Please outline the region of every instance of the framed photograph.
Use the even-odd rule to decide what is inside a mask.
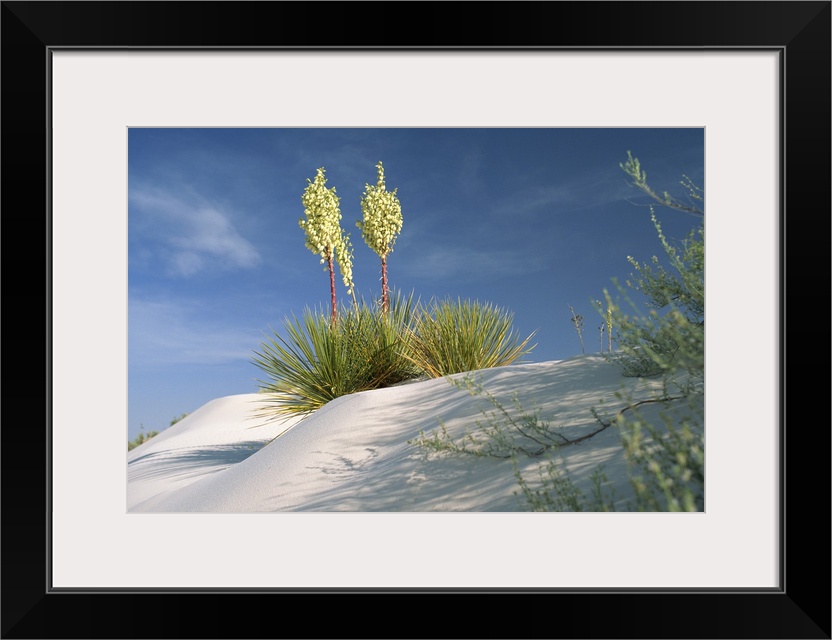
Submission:
[[[793,347],[813,353],[806,339],[828,343],[827,313],[815,313],[805,286],[828,268],[830,200],[830,2],[294,3],[2,2],[4,389],[2,467],[2,635],[9,638],[369,636],[830,638],[829,428],[795,417],[802,400],[828,397],[804,361],[787,369],[787,275],[792,274]],[[707,331],[706,347],[707,509],[697,514],[641,513],[131,513],[125,508],[128,387],[128,149],[131,130],[316,129],[691,129],[705,131]],[[322,598],[332,613],[298,630],[267,614],[287,600]],[[440,596],[489,606],[486,617],[473,612],[446,623],[413,609]],[[368,630],[369,625],[393,614],[404,630]],[[158,163],[156,176],[168,170],[163,145],[147,160]],[[242,240],[233,246],[233,259],[252,258]]]

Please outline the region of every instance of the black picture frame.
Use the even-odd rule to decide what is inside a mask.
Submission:
[[[2,323],[2,495],[0,632],[3,638],[497,637],[646,638],[830,638],[830,429],[825,407],[829,387],[811,360],[821,359],[821,371],[826,371],[828,348],[830,216],[830,2],[399,2],[11,2],[2,2],[0,42],[2,46]],[[101,49],[129,47],[200,50],[220,48],[513,49],[771,50],[779,52],[783,85],[781,98],[780,345],[782,547],[779,589],[770,590],[448,590],[201,590],[53,591],[49,577],[50,279],[50,202],[49,93],[51,52],[60,48]],[[792,284],[793,323],[787,326],[788,283]],[[737,238],[738,259],[750,253]],[[817,289],[805,289],[820,279],[827,287]],[[794,350],[790,359],[785,348],[790,336]],[[796,419],[807,405],[812,416]],[[794,392],[787,397],[786,379]]]

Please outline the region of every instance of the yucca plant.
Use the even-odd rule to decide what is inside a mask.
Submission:
[[[446,299],[439,301],[433,301],[427,309],[421,308],[407,342],[407,355],[427,376],[436,377],[511,364],[532,350],[535,345],[528,346],[534,332],[521,341],[512,327],[514,314],[490,303],[458,299],[454,301]]]
[[[413,301],[413,294],[406,297],[397,292],[389,297],[387,313],[379,304],[368,305],[364,300],[344,314],[338,331],[340,338],[348,347],[348,360],[344,366],[351,373],[350,378],[355,381],[356,390],[365,390],[390,386],[420,376],[423,372],[405,355],[409,350],[408,342],[418,303]]]
[[[390,310],[386,314],[377,306],[362,301],[340,311],[338,324],[333,325],[322,310],[306,309],[301,319],[294,317],[284,322],[285,335],[273,333],[254,355],[253,362],[269,378],[258,382],[267,400],[266,413],[280,417],[311,413],[333,399],[351,393],[390,386],[419,376],[421,372],[414,363],[403,355],[416,306],[412,294],[408,297],[397,294],[391,298]]]

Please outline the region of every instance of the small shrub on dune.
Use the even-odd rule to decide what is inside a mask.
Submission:
[[[513,314],[493,304],[458,299],[454,302],[450,300],[434,301],[429,308],[420,310],[408,341],[408,356],[427,376],[436,377],[512,364],[533,349],[534,345],[527,346],[534,333],[521,341],[518,334],[512,329]]]
[[[159,432],[154,430],[147,433],[143,431],[139,433],[137,437],[133,440],[128,442],[128,451],[131,451],[145,442],[156,436]]]

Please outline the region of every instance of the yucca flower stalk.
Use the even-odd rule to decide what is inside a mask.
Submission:
[[[319,168],[314,181],[307,178],[307,186],[302,195],[305,218],[299,219],[299,225],[306,233],[306,247],[319,256],[329,274],[331,294],[331,323],[335,324],[337,317],[337,305],[334,270],[334,261],[338,262],[344,284],[354,300],[354,286],[352,278],[352,251],[349,236],[344,234],[340,224],[341,214],[339,206],[340,200],[334,187],[326,188],[325,168]]]
[[[362,232],[365,243],[381,258],[382,302],[382,312],[387,313],[389,306],[389,291],[387,271],[387,257],[393,250],[396,238],[401,230],[403,221],[400,201],[397,196],[397,188],[391,192],[386,190],[383,166],[380,161],[376,166],[378,173],[377,185],[373,186],[366,184],[364,193],[361,199],[361,207],[363,214],[363,220],[355,224]]]

